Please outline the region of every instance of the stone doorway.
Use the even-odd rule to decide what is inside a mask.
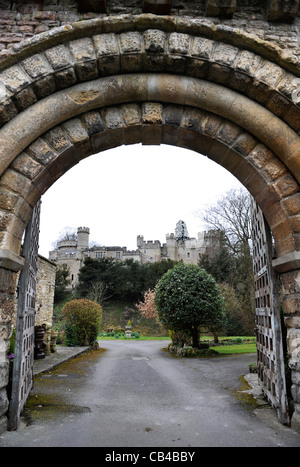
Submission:
[[[4,427],[6,422],[7,399],[5,394],[8,367],[5,358],[11,328],[17,272],[22,268],[24,260],[20,254],[22,236],[34,207],[42,195],[63,173],[89,155],[124,144],[168,144],[186,148],[207,156],[234,174],[249,191],[262,210],[274,237],[277,255],[272,264],[282,280],[283,302],[295,406],[295,417],[300,414],[300,333],[299,292],[299,192],[300,110],[298,106],[299,74],[298,65],[289,58],[285,60],[280,51],[229,28],[220,35],[212,24],[204,28],[202,23],[194,23],[192,30],[190,20],[182,18],[180,26],[171,27],[169,18],[142,15],[131,18],[106,18],[76,25],[44,36],[40,40],[27,42],[23,48],[1,64],[0,81],[1,112],[0,149],[0,198],[1,220],[0,244],[1,306],[1,399],[0,416]]]

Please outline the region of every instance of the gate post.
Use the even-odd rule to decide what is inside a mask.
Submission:
[[[280,275],[283,294],[283,301],[284,321],[287,331],[287,352],[289,359],[288,364],[291,371],[291,393],[294,405],[293,422],[300,423],[300,270],[296,269],[283,272],[284,266],[282,260],[280,266],[275,262],[278,270],[282,271]],[[294,268],[297,264],[297,260],[294,265]],[[290,263],[289,268],[293,267]],[[285,267],[287,268],[287,262]]]
[[[0,434],[7,431],[7,422],[6,411],[7,413],[9,403],[6,389],[9,379],[9,363],[7,359],[7,352],[9,348],[12,331],[12,321],[15,311],[15,294],[18,274],[17,273],[23,266],[24,262],[23,258],[7,250],[0,250]]]

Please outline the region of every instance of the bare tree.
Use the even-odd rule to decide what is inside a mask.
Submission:
[[[52,246],[55,250],[58,246],[58,243],[62,241],[75,241],[77,240],[77,236],[76,229],[75,229],[71,227],[65,227],[59,234],[59,235],[58,239],[53,242],[52,241]]]
[[[225,237],[227,245],[235,253],[236,253],[249,244],[251,237],[251,225],[250,202],[250,195],[246,189],[240,188],[227,191],[224,196],[218,200],[215,205],[209,206],[204,209],[204,211],[199,211],[198,214],[204,221],[208,229],[213,229],[222,231]]]
[[[220,271],[223,272],[221,281],[226,283],[233,287],[240,304],[243,325],[249,332],[253,332],[254,300],[254,283],[251,250],[251,196],[245,188],[230,190],[212,206],[207,207],[204,211],[199,213],[209,229],[219,230],[221,242],[219,251],[216,251],[214,257],[209,258],[204,256],[199,260],[200,264],[218,280],[220,280]]]
[[[110,297],[108,294],[108,288],[106,284],[102,281],[96,281],[91,283],[90,290],[87,296],[87,298],[103,306],[104,304]]]

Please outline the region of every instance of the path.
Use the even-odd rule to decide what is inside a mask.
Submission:
[[[251,354],[213,359],[180,359],[172,357],[161,349],[166,343],[159,341],[115,341],[100,341],[100,346],[107,348],[105,352],[92,356],[88,354],[62,365],[52,372],[36,377],[34,390],[30,399],[37,405],[32,413],[32,424],[15,432],[8,432],[0,437],[0,446],[51,446],[158,447],[181,448],[186,449],[204,446],[300,446],[300,433],[281,425],[277,420],[273,409],[254,408],[238,400],[235,391],[240,387],[240,376],[248,372],[248,363],[255,360],[255,355]]]

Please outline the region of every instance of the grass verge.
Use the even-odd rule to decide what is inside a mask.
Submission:
[[[251,343],[245,344],[241,343],[243,344],[226,345],[210,347],[214,350],[223,355],[224,354],[228,355],[231,354],[255,353],[256,353],[256,345],[255,343]]]

